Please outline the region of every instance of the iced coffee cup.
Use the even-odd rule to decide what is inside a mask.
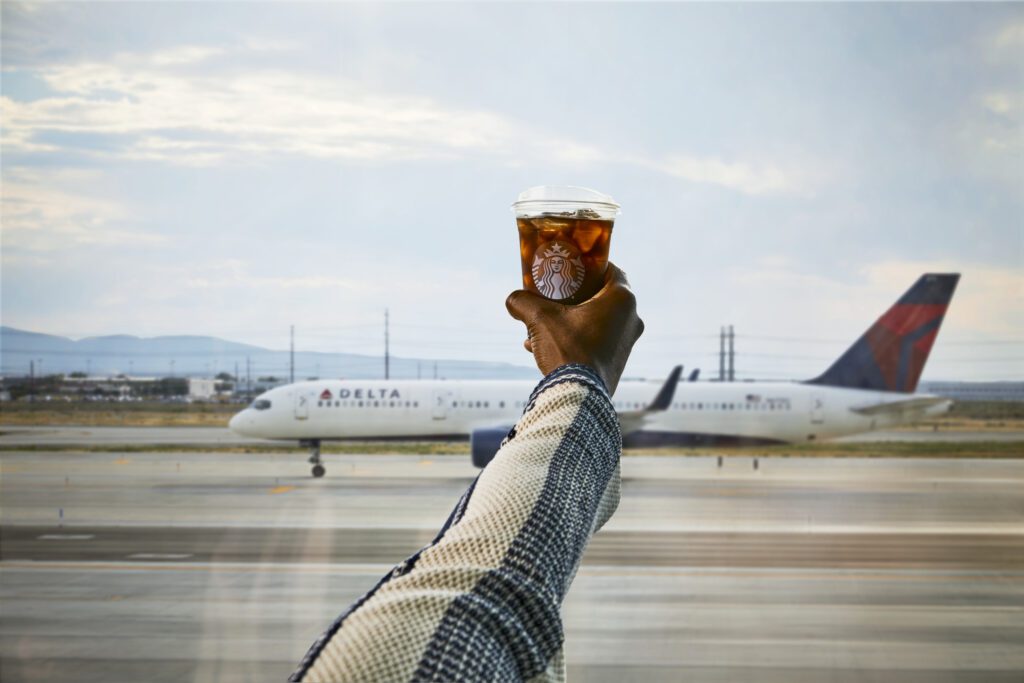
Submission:
[[[524,288],[552,300],[567,304],[577,304],[587,300],[601,289],[607,267],[612,228],[620,207],[611,197],[587,188],[568,186],[539,186],[523,191],[512,206],[518,227]]]

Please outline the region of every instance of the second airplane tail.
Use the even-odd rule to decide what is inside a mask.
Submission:
[[[884,314],[822,375],[807,382],[812,384],[883,391],[913,393],[915,389],[959,279],[960,274],[925,274]]]

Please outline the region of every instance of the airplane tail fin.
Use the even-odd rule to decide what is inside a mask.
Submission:
[[[909,393],[914,392],[960,276],[960,274],[925,274],[884,314],[822,375],[806,383],[810,384]]]

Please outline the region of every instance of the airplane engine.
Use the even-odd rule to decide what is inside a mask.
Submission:
[[[473,466],[484,468],[494,457],[499,449],[502,442],[509,432],[509,428],[494,428],[490,429],[479,429],[472,432],[470,441]]]

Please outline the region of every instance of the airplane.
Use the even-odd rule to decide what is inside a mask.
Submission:
[[[696,372],[680,383],[681,366],[675,367],[661,386],[647,381],[621,381],[613,399],[626,447],[653,446],[763,445],[815,441],[888,428],[946,412],[953,402],[943,397],[914,393],[958,281],[960,274],[925,274],[820,376],[803,382],[695,382]],[[331,440],[470,440],[473,464],[482,468],[493,458],[506,434],[517,421],[536,382],[525,380],[315,380],[295,383],[266,391],[230,420],[229,427],[240,436],[297,441],[309,450],[313,477],[325,475],[320,443]]]

